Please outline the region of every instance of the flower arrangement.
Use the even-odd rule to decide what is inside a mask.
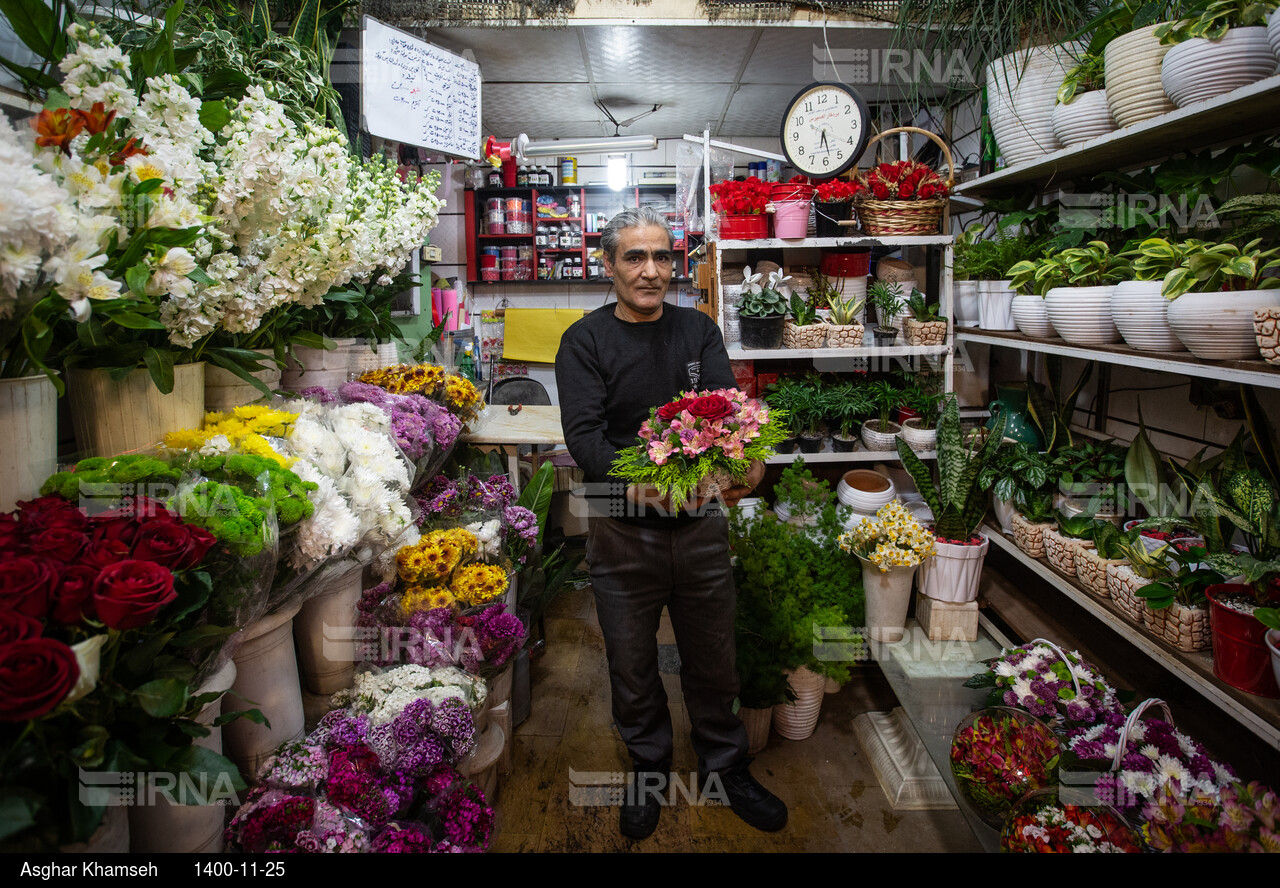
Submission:
[[[971,714],[956,730],[950,753],[951,769],[957,785],[966,800],[986,822],[998,827],[1016,802],[1029,791],[1056,784],[1060,752],[1058,741],[1046,726],[1020,710],[991,708]]]
[[[427,667],[410,664],[393,667],[385,671],[357,673],[353,687],[334,695],[334,705],[350,707],[352,715],[367,715],[370,727],[392,723],[401,712],[416,701],[425,700],[434,706],[431,727],[444,738],[455,756],[460,757],[470,752],[474,744],[474,727],[471,712],[482,705],[487,695],[487,686],[484,680],[453,666]]]
[[[844,202],[849,201],[866,191],[866,187],[864,183],[856,179],[841,179],[837,178],[819,182],[816,187],[816,200],[824,202]]]
[[[167,433],[163,439],[164,446],[177,450],[189,450],[207,454],[243,453],[270,459],[283,468],[289,468],[293,461],[273,447],[266,437],[286,437],[298,414],[261,405],[249,405],[235,408],[229,413],[207,413],[201,429],[187,429]]]
[[[863,197],[883,201],[920,201],[945,199],[949,194],[949,188],[941,176],[926,164],[911,160],[879,163],[862,175],[861,183],[865,189]]]
[[[421,512],[420,525],[458,523],[475,535],[480,544],[481,557],[492,558],[504,553],[515,564],[525,564],[529,553],[538,540],[538,516],[526,506],[518,505],[515,491],[505,475],[492,475],[484,482],[474,475],[454,480],[442,474],[432,479],[417,497]]]
[[[1022,709],[1041,719],[1063,718],[1068,724],[1090,725],[1121,712],[1116,690],[1108,684],[1099,671],[1074,651],[1064,651],[1039,640],[1026,646],[1002,650],[1000,655],[989,662],[987,672],[973,677],[965,683],[966,687],[991,689],[988,705],[1002,705]]]
[[[451,606],[473,606],[487,603],[505,594],[509,584],[506,567],[467,560],[478,553],[479,541],[474,534],[463,528],[454,527],[427,532],[414,545],[402,547],[396,554],[397,572],[404,585],[400,606],[406,619],[418,611]]]
[[[853,529],[841,535],[838,540],[840,549],[858,556],[877,565],[882,573],[893,567],[914,567],[935,553],[933,535],[921,525],[898,501],[894,500],[879,508],[875,516],[862,519]]]
[[[1155,850],[1170,852],[1280,852],[1280,798],[1268,787],[1256,781],[1246,784],[1234,782],[1222,788],[1216,795],[1209,793],[1186,793],[1171,785],[1163,786],[1147,800],[1142,812],[1148,845]]]
[[[1031,794],[1017,805],[1006,821],[1001,834],[1002,851],[1017,853],[1141,853],[1143,848],[1134,831],[1110,808],[1065,803],[1060,800],[1056,790],[1049,789]]]
[[[742,484],[753,459],[763,461],[773,455],[773,447],[787,436],[783,426],[767,406],[735,389],[684,391],[678,399],[651,410],[649,419],[642,423],[638,433],[641,443],[621,450],[611,469],[612,475],[630,483],[651,484],[677,508],[690,500],[703,481],[717,474],[721,487],[728,487],[727,479]]]
[[[711,185],[710,190],[712,197],[712,210],[723,215],[744,215],[763,214],[770,200],[771,190],[770,184],[755,177],[750,177],[741,181],[727,180]]]
[[[434,365],[424,364],[420,365],[403,365],[367,372],[359,377],[359,382],[377,386],[395,394],[406,394],[419,393],[442,404],[464,424],[475,420],[484,406],[481,393],[469,379],[456,373],[446,373],[443,368]]]

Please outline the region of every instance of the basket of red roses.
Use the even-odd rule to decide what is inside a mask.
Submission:
[[[926,164],[909,160],[881,163],[858,177],[867,190],[854,199],[858,215],[866,234],[874,235],[926,235],[939,233],[949,204],[949,194],[955,179],[955,166],[950,150],[944,141],[934,134],[916,127],[899,127],[886,130],[873,138],[871,144],[893,134],[908,132],[923,134],[940,146],[950,170],[945,180]]]

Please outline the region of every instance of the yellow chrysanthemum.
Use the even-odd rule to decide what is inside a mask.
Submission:
[[[185,450],[198,450],[208,440],[208,436],[203,431],[191,429],[186,429],[178,431],[171,432],[164,435],[163,440],[164,445],[172,449]]]
[[[458,599],[472,605],[482,604],[504,594],[507,588],[506,572],[499,566],[475,563],[463,566],[455,573],[452,585],[452,590]]]

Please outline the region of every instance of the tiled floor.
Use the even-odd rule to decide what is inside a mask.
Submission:
[[[788,741],[773,733],[766,749],[756,757],[752,773],[790,806],[789,824],[779,833],[763,834],[744,824],[727,808],[690,806],[683,799],[664,809],[658,830],[645,841],[633,842],[618,833],[618,808],[570,803],[570,772],[624,772],[630,767],[625,748],[612,728],[605,652],[589,586],[567,592],[552,605],[546,618],[547,652],[532,664],[531,716],[515,731],[513,772],[502,778],[496,801],[499,831],[492,852],[594,852],[627,851],[692,852],[783,851],[864,852],[967,852],[981,850],[959,811],[893,811],[852,733],[852,721],[860,712],[893,708],[894,698],[874,666],[863,669],[840,692],[826,695],[817,732],[806,741]],[[687,776],[697,768],[676,675],[664,675],[676,734],[674,773]],[[673,643],[665,620],[659,643]]]

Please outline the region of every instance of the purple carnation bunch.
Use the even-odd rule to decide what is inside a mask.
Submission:
[[[434,447],[447,451],[453,447],[461,430],[461,421],[450,413],[444,406],[419,394],[396,394],[371,384],[349,381],[340,387],[338,392],[343,401],[369,403],[382,409],[390,417],[394,439],[409,459],[416,461],[430,455]]]
[[[374,853],[432,853],[435,849],[435,840],[429,831],[418,824],[409,824],[389,823],[374,839],[371,849]]]
[[[441,802],[437,812],[441,820],[446,838],[450,842],[464,849],[480,851],[487,847],[494,820],[494,810],[487,805],[483,792],[472,784],[462,784],[455,787]]]

